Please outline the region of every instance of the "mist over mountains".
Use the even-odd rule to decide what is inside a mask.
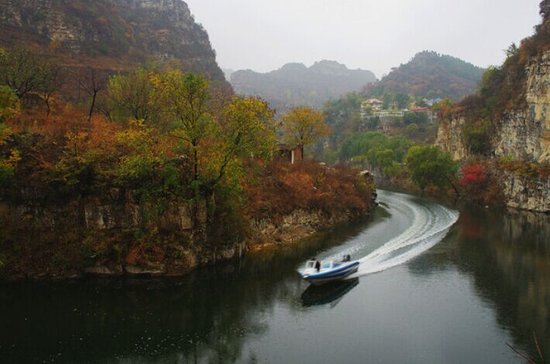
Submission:
[[[236,92],[240,94],[258,96],[264,98],[274,108],[279,112],[283,112],[293,107],[304,105],[320,109],[326,101],[337,98],[349,92],[360,91],[368,84],[377,81],[372,71],[358,69],[350,70],[344,65],[334,61],[323,60],[308,67],[300,63],[288,63],[279,69],[266,73],[260,73],[249,70],[243,70],[232,73],[230,81]]]

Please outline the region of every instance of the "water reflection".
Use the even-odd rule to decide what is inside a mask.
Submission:
[[[404,267],[394,269],[382,274],[339,283],[331,286],[308,287],[295,270],[307,259],[359,234],[365,227],[364,223],[333,231],[301,244],[257,254],[232,265],[202,270],[180,280],[131,280],[13,285],[0,287],[0,356],[1,363],[189,363],[278,362],[271,357],[263,357],[255,351],[254,344],[278,332],[301,344],[308,344],[299,328],[308,325],[317,327],[319,335],[332,336],[336,329],[344,338],[353,327],[350,323],[360,319],[369,324],[357,329],[365,338],[347,337],[352,352],[365,349],[385,351],[395,346],[396,330],[391,324],[403,323],[405,332],[417,332],[408,326],[406,308],[422,313],[415,305],[426,305],[441,298],[424,286],[408,286],[424,279],[444,280],[459,276],[474,283],[475,292],[463,299],[466,303],[481,300],[496,316],[501,330],[510,333],[515,345],[534,354],[531,332],[536,331],[546,358],[550,358],[550,238],[550,217],[545,215],[463,208],[459,222],[442,242]],[[422,335],[421,331],[439,328],[426,314],[426,326],[417,330],[433,350],[453,346],[462,351],[461,342],[448,343],[430,340],[430,334]],[[388,299],[401,302],[402,292],[431,295],[424,302],[418,298],[384,310]],[[451,322],[459,322],[462,318],[451,301],[447,314],[456,315]],[[403,354],[419,353],[418,347],[402,345]],[[436,294],[458,297],[464,292],[451,295],[452,286]],[[368,305],[364,302],[369,287],[375,295]],[[392,218],[378,214],[374,219],[375,224]],[[315,307],[335,307],[329,314]],[[332,322],[325,333],[321,323]],[[357,355],[357,362],[370,361]],[[508,350],[502,342],[502,349],[486,348],[492,350]],[[284,349],[273,343],[274,351]],[[387,338],[388,346],[379,339]],[[402,362],[410,358],[402,355]]]
[[[538,357],[533,339],[533,332],[537,335],[544,357],[550,359],[550,216],[520,211],[494,211],[471,207],[462,209],[460,219],[447,238],[427,254],[409,264],[409,270],[416,275],[433,275],[455,266],[463,273],[472,277],[477,293],[496,313],[497,319],[501,327],[510,332],[514,340],[513,345],[524,349],[534,357]]]
[[[331,308],[337,305],[341,298],[359,284],[359,278],[338,282],[333,282],[318,286],[311,285],[301,294],[301,299],[303,307],[307,307],[330,304]]]
[[[303,244],[260,253],[234,264],[200,270],[181,280],[93,280],[84,282],[40,284],[14,284],[0,286],[0,363],[113,363],[126,362],[163,363],[168,362],[185,363],[236,362],[242,356],[241,349],[245,341],[262,335],[269,326],[260,317],[273,310],[276,302],[283,302],[297,309],[301,307],[300,296],[306,285],[295,270],[304,259],[358,233],[366,226],[364,222],[321,234]]]

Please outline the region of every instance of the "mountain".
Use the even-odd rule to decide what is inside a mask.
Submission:
[[[289,63],[277,70],[267,73],[259,73],[249,70],[243,70],[233,73],[231,77],[231,84],[237,93],[247,95],[260,96],[270,103],[277,111],[285,111],[293,107],[304,105],[319,108],[328,100],[337,98],[349,92],[360,90],[369,83],[376,81],[376,77],[371,71],[363,70],[350,70],[344,65],[334,61],[323,60],[308,67],[300,63]]]
[[[460,59],[446,55],[441,55],[432,51],[424,51],[415,55],[409,62],[394,69],[378,83],[375,87],[370,90],[369,94],[373,96],[380,96],[385,93],[395,94],[400,93],[431,98],[443,98],[448,97],[454,100],[458,100],[469,94],[475,92],[484,70]]]
[[[78,68],[87,67],[112,71],[128,70],[139,64],[150,62],[173,62],[183,69],[204,74],[212,80],[225,84],[224,76],[215,59],[215,53],[210,44],[208,34],[202,26],[196,23],[186,3],[179,0],[0,0],[0,47],[8,48],[24,46],[51,57],[61,66]]]

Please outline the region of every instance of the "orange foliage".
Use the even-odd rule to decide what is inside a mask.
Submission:
[[[26,109],[19,117],[10,121],[9,125],[12,130],[17,133],[24,132],[35,134],[40,134],[53,141],[59,141],[63,139],[68,132],[76,132],[89,129],[90,125],[87,121],[87,116],[81,111],[75,108],[71,105],[55,101],[52,109],[52,113],[48,116],[42,107],[35,107]]]
[[[281,161],[275,161],[262,170],[261,174],[255,178],[249,178],[245,183],[244,188],[248,199],[247,214],[254,217],[264,217],[288,214],[297,209],[319,209],[328,214],[336,212],[349,212],[354,215],[364,214],[370,207],[373,188],[353,170],[341,166],[333,168],[320,165],[312,161],[305,161],[294,165]]]

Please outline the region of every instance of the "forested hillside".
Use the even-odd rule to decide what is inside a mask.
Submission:
[[[74,0],[70,1],[10,0],[0,0],[0,48],[31,47],[34,51],[49,57],[58,65],[76,70],[90,67],[111,72],[131,69],[140,64],[147,62],[174,62],[183,70],[205,74],[210,79],[225,84],[224,75],[215,61],[215,53],[210,44],[208,35],[201,25],[196,23],[186,3],[179,0],[152,1],[148,0],[104,0],[96,1]]]
[[[393,94],[407,94],[413,96],[427,97],[431,99],[447,97],[457,101],[463,97],[475,91],[483,73],[483,69],[475,66],[460,59],[430,51],[424,51],[415,55],[409,62],[394,69],[369,91],[369,95],[380,96],[386,93]]]

